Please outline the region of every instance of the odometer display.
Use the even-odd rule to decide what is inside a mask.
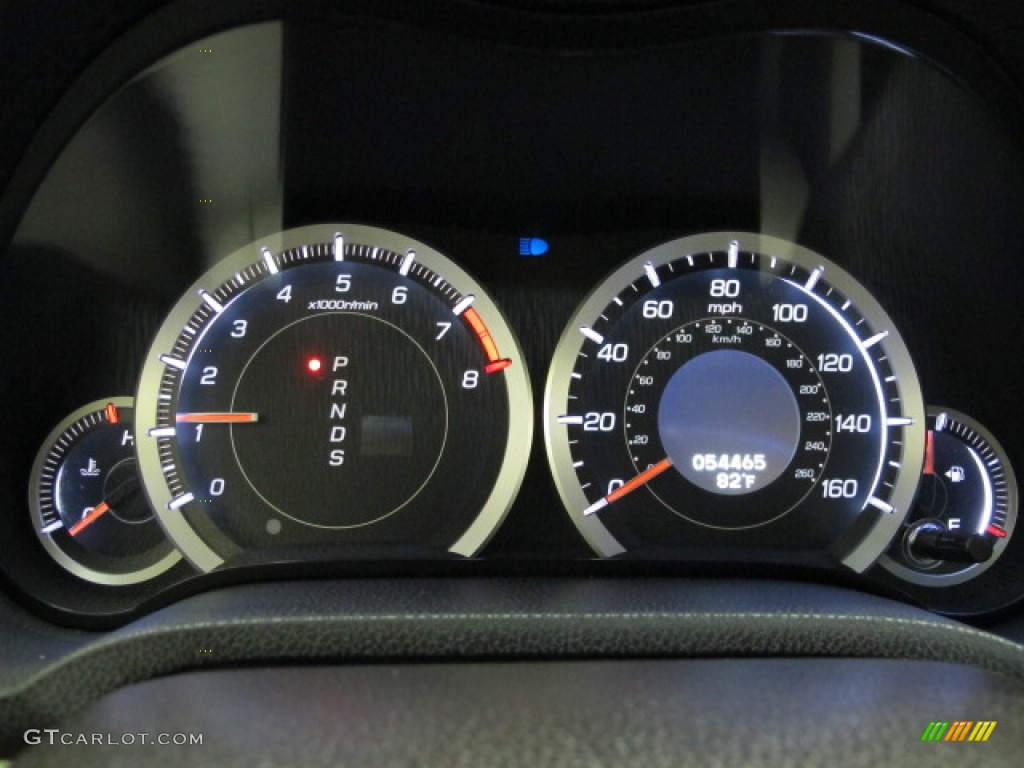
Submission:
[[[875,560],[899,527],[913,495],[923,449],[923,404],[911,360],[891,321],[864,288],[826,258],[782,240],[749,234],[719,233],[674,240],[639,256],[611,275],[581,306],[559,344],[547,384],[545,421],[548,455],[560,494],[574,522],[599,554],[661,557],[777,559],[786,551],[796,560],[837,560],[860,572]]]
[[[244,552],[257,557],[423,557],[474,554],[486,542],[508,510],[522,477],[530,439],[530,399],[527,379],[514,339],[496,308],[464,272],[428,246],[392,232],[354,225],[329,225],[292,230],[240,250],[202,277],[171,313],[150,351],[140,385],[137,432],[143,479],[163,525],[193,563],[206,571]]]

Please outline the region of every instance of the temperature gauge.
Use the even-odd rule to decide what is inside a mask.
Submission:
[[[123,397],[93,402],[70,415],[49,434],[34,464],[30,480],[29,499],[33,525],[46,551],[66,570],[83,579],[104,585],[122,585],[142,582],[163,573],[180,559],[180,553],[167,541],[142,491],[136,468],[133,433],[134,411],[132,398]]]
[[[968,416],[948,409],[928,408],[925,460],[922,477],[916,498],[901,535],[882,559],[883,565],[899,577],[920,585],[935,586],[960,583],[979,575],[999,557],[1013,531],[1017,509],[1017,491],[1014,474],[1004,451],[987,430]]]

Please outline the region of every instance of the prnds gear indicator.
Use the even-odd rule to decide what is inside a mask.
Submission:
[[[936,587],[961,583],[979,576],[995,562],[1007,546],[1017,519],[1018,493],[1013,470],[1003,449],[985,427],[966,415],[947,408],[929,407],[928,413],[925,457],[921,480],[915,501],[903,531],[881,562],[890,571],[901,578],[920,585]]]
[[[528,379],[515,339],[494,304],[470,277],[440,253],[408,237],[372,227],[335,224],[286,231],[243,248],[204,274],[170,312],[146,359],[138,396],[137,440],[145,488],[165,528],[193,564],[206,571],[245,554],[246,562],[294,558],[382,558],[470,556],[481,548],[504,518],[525,472],[531,438],[532,410]]]
[[[59,565],[77,577],[103,585],[123,585],[146,581],[166,571],[180,559],[180,554],[167,540],[157,522],[139,482],[134,447],[132,398],[119,397],[90,403],[64,419],[49,435],[35,461],[30,480],[29,499],[34,528],[43,546]]]
[[[583,303],[558,344],[545,394],[545,432],[549,461],[565,506],[575,524],[599,554],[659,558],[775,559],[783,552],[794,561],[843,564],[859,572],[870,566],[895,535],[909,509],[923,457],[924,415],[919,385],[908,352],[891,320],[862,286],[827,258],[785,240],[744,233],[715,233],[673,240],[638,256],[609,276]]]

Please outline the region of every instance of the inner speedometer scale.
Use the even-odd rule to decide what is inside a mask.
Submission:
[[[497,310],[471,278],[441,254],[403,235],[365,226],[327,225],[291,230],[241,249],[205,274],[171,312],[146,359],[138,399],[137,437],[143,482],[164,527],[193,564],[207,571],[244,552],[256,558],[323,557],[415,557],[476,553],[506,514],[524,473],[531,428],[529,386],[515,340]]]
[[[558,345],[545,394],[545,421],[548,455],[559,491],[572,519],[597,552],[606,556],[772,559],[787,551],[789,560],[839,561],[860,572],[874,561],[898,529],[912,499],[923,456],[923,402],[909,354],[889,318],[867,291],[836,265],[816,253],[777,238],[741,233],[716,233],[673,240],[639,256],[616,271],[583,303]]]

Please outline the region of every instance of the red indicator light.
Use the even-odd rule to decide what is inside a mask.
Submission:
[[[306,366],[308,370],[312,373],[317,373],[321,371],[322,367],[322,363],[321,359],[316,357],[311,357],[307,362]]]
[[[110,424],[119,424],[119,412],[116,406],[112,403],[108,403],[105,408],[105,412],[107,419]]]

